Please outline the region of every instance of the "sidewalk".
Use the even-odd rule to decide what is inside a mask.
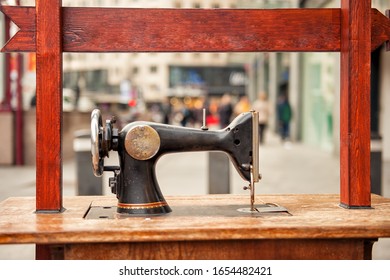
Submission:
[[[282,194],[305,193],[315,194],[322,193],[339,193],[339,161],[337,157],[327,152],[305,146],[298,143],[292,143],[287,146],[282,145],[277,137],[269,134],[265,145],[260,147],[260,172],[264,178],[256,186],[256,194]],[[208,193],[208,176],[207,172],[208,154],[201,152],[196,153],[184,153],[167,155],[162,157],[157,164],[157,177],[164,196],[177,195],[200,195]],[[0,177],[2,181],[0,188],[0,201],[12,196],[35,196],[35,167],[0,167]],[[34,259],[35,245],[0,245],[0,259]],[[63,190],[64,196],[74,196],[77,192],[76,164],[73,160],[63,163]],[[390,239],[381,239],[374,244],[373,259],[390,259]],[[249,199],[249,192],[242,189],[246,184],[231,165],[230,171],[231,193],[236,194],[248,194]],[[383,189],[383,196],[390,197],[390,174],[385,174]],[[103,175],[103,185],[107,186],[108,178],[111,174]],[[115,156],[111,156],[106,162],[107,165],[116,160]],[[104,187],[104,194],[111,195],[108,187]],[[390,169],[384,167],[384,171]]]

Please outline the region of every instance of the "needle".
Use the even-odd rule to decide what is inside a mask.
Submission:
[[[255,203],[255,185],[253,177],[253,172],[251,172],[250,184],[249,188],[250,186],[251,198],[251,209],[249,210],[253,211],[257,211],[257,210],[254,205]]]
[[[251,211],[255,211],[256,210],[254,206],[255,199],[254,198],[254,192],[252,191],[252,187],[251,189]]]

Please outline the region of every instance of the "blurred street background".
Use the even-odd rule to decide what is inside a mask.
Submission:
[[[63,53],[63,190],[65,196],[78,195],[83,187],[91,182],[100,193],[108,195],[108,175],[101,180],[93,178],[90,163],[90,116],[93,109],[100,108],[104,120],[116,115],[119,130],[127,123],[137,120],[145,120],[182,126],[200,128],[203,123],[203,109],[206,109],[206,122],[210,129],[223,128],[239,113],[254,109],[260,112],[260,123],[264,134],[260,146],[260,167],[263,178],[257,188],[257,194],[324,193],[339,193],[340,177],[339,171],[340,75],[340,53]],[[35,53],[0,53],[0,130],[2,134],[0,149],[0,202],[9,197],[35,195],[36,134],[44,131],[36,132],[35,96],[36,72]],[[390,53],[382,46],[372,52],[371,61],[371,178],[372,192],[390,198],[390,126],[384,125],[390,118],[390,108],[384,105],[390,103]],[[164,196],[176,195],[206,194],[210,192],[209,181],[216,169],[213,164],[217,160],[213,154],[205,152],[168,155],[161,158],[157,166],[157,176]],[[270,9],[285,8],[340,8],[340,0],[119,0],[62,0],[63,6],[92,7],[175,8],[241,8],[245,9],[258,8]],[[0,259],[34,259],[34,245],[0,245]],[[231,165],[223,170],[228,178],[227,191],[234,194],[248,193],[242,189],[245,183]],[[0,14],[0,47],[18,30],[16,26]],[[381,238],[374,246],[374,259],[390,259],[390,241]],[[35,0],[0,0],[1,5],[35,6]],[[389,0],[372,0],[372,6],[384,14],[389,7]],[[113,153],[107,161],[115,162],[117,157]]]

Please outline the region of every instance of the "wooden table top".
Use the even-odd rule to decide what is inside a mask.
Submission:
[[[64,197],[64,206],[67,210],[58,214],[35,214],[35,197],[16,197],[10,198],[0,203],[0,244],[36,243],[41,244],[50,244],[110,242],[141,242],[193,240],[261,239],[363,238],[369,238],[390,237],[390,199],[375,195],[372,196],[372,209],[346,209],[339,206],[339,195],[320,194],[312,195],[256,195],[256,204],[267,203],[275,203],[288,209],[290,214],[254,214],[238,212],[238,208],[249,207],[249,196],[227,195],[190,196],[182,197],[166,197],[168,203],[174,212],[161,216],[139,217],[104,219],[89,219],[83,218],[91,206],[116,206],[117,200],[112,196],[88,196]]]

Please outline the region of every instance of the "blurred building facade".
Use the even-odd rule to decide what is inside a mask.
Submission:
[[[294,89],[289,89],[298,91],[300,96],[297,101],[299,105],[299,122],[295,128],[296,137],[305,143],[313,146],[332,151],[336,154],[339,154],[340,106],[340,53],[300,53],[294,63],[298,63],[298,86]],[[390,118],[390,111],[385,104],[389,104],[388,90],[390,83],[390,53],[385,51],[384,45],[373,52],[371,56],[371,127],[372,139],[381,139],[380,144],[381,145],[382,157],[384,161],[390,161],[390,129],[385,126],[385,120]],[[301,7],[310,8],[340,8],[340,0],[322,1],[316,1],[306,0],[299,3]],[[390,8],[388,0],[372,0],[372,7],[378,9],[381,13],[385,14],[386,9]],[[290,68],[290,80],[294,74]],[[289,66],[294,67],[291,59]]]

